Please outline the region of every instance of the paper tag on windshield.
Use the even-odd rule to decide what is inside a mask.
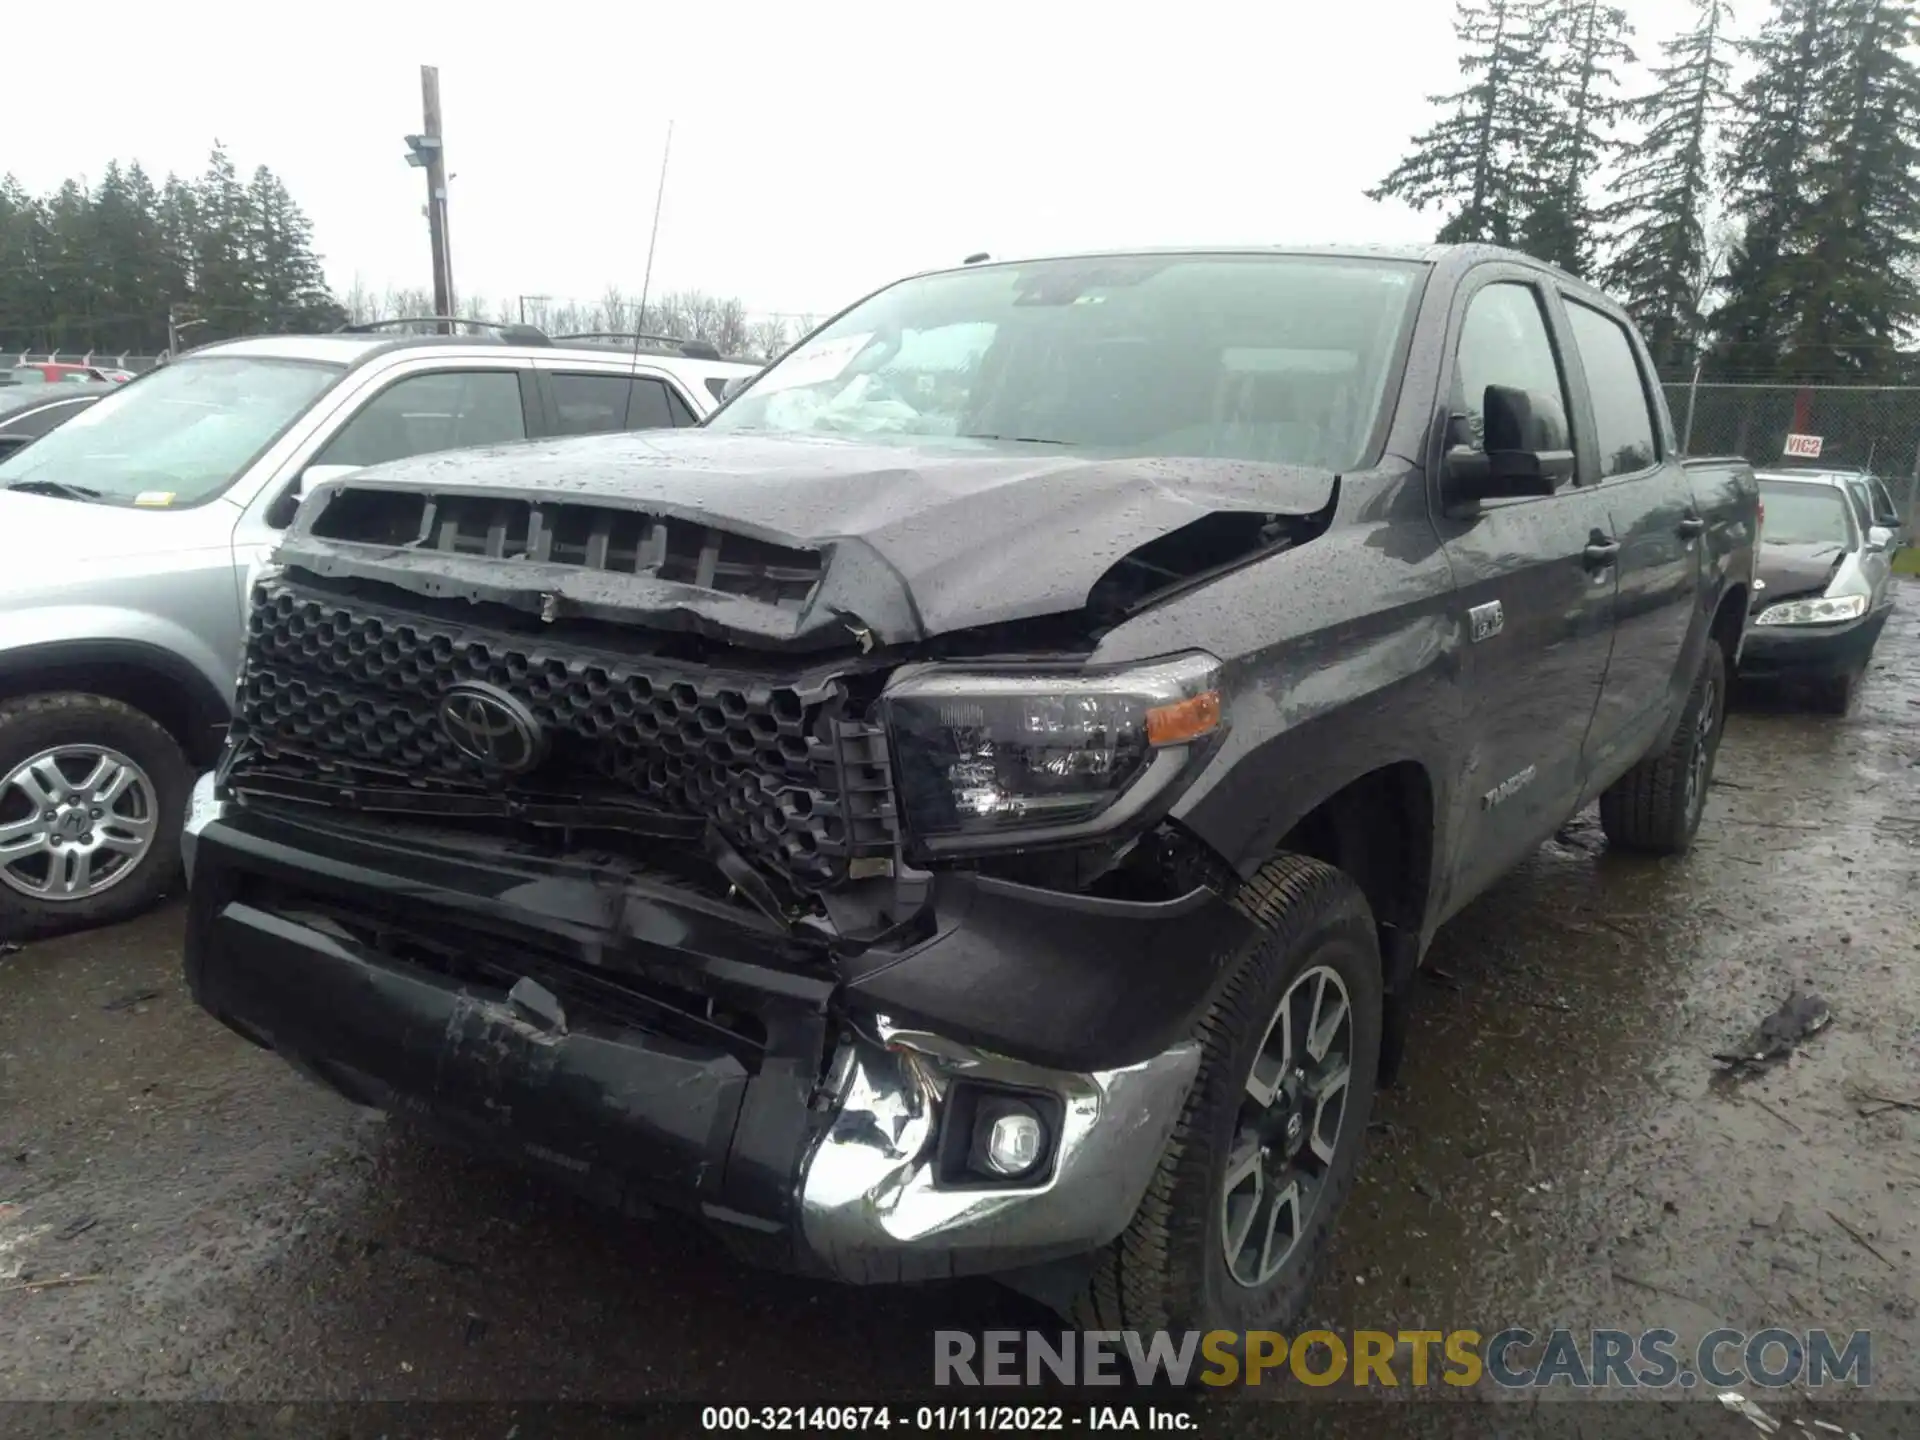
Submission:
[[[836,378],[872,339],[872,331],[812,342],[794,351],[754,384],[753,391],[763,394],[796,386],[823,383]]]
[[[176,492],[147,491],[138,493],[131,502],[136,506],[166,508],[174,502]]]

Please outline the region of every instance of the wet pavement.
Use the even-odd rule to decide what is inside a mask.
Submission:
[[[1441,934],[1420,993],[1403,1085],[1379,1101],[1369,1153],[1316,1299],[1317,1318],[1335,1328],[1670,1327],[1688,1339],[1716,1327],[1872,1330],[1875,1391],[1920,1399],[1920,1112],[1866,1099],[1920,1100],[1920,582],[1909,582],[1855,715],[1836,721],[1755,696],[1730,719],[1702,839],[1689,857],[1652,863],[1607,855],[1594,816],[1584,816]],[[0,961],[0,1398],[625,1399],[667,1394],[737,1402],[856,1397],[929,1380],[933,1329],[1058,1328],[1041,1312],[988,1283],[862,1293],[747,1270],[679,1224],[616,1222],[531,1180],[438,1150],[321,1092],[197,1012],[179,980],[180,912],[171,908],[116,930],[40,943]],[[1803,982],[1829,999],[1834,1023],[1766,1076],[1730,1085],[1710,1058]]]

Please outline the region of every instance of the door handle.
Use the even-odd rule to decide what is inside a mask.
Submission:
[[[1585,547],[1583,553],[1584,561],[1588,569],[1595,571],[1603,570],[1613,565],[1621,549],[1620,542],[1595,539]]]
[[[1706,523],[1703,518],[1696,514],[1689,512],[1681,520],[1677,528],[1680,536],[1685,539],[1693,539],[1703,534],[1706,527]]]

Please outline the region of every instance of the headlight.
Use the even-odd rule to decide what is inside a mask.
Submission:
[[[1102,833],[1125,823],[1192,773],[1223,732],[1217,660],[1193,654],[1122,670],[985,669],[937,665],[899,673],[883,697],[902,805],[911,836],[925,850],[945,852]]]
[[[1757,617],[1755,624],[1764,626],[1833,624],[1860,618],[1867,608],[1867,597],[1859,595],[1825,598],[1816,598],[1782,602],[1769,606]]]

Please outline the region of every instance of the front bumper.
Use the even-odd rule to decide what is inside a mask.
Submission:
[[[195,790],[183,845],[191,885],[186,971],[198,1003],[230,1026],[356,1102],[407,1113],[475,1148],[511,1159],[630,1212],[663,1205],[704,1217],[751,1259],[863,1283],[1012,1270],[1100,1248],[1125,1228],[1162,1153],[1198,1068],[1199,1050],[1184,1034],[1140,1057],[1080,1068],[1015,1057],[860,1003],[860,985],[794,950],[773,928],[684,888],[555,864],[394,840],[221,801],[208,776]],[[955,1182],[947,1131],[981,1090],[1046,1095],[1055,1117],[1048,1160],[1027,1183]],[[963,958],[1018,932],[1005,920],[977,931],[960,919],[923,946],[883,964],[866,955],[858,980],[890,972],[931,973],[938,947]],[[1204,972],[1186,943],[1160,950],[1165,968]],[[1202,930],[1225,923],[1192,905],[1166,923]],[[1097,950],[1070,973],[1077,988],[1097,981]],[[1001,1005],[1047,1005],[1031,982]],[[1040,971],[1058,936],[1038,925]]]
[[[1737,671],[1742,678],[1758,680],[1816,681],[1853,673],[1866,665],[1890,612],[1888,606],[1853,621],[1837,625],[1761,626],[1748,622]]]

